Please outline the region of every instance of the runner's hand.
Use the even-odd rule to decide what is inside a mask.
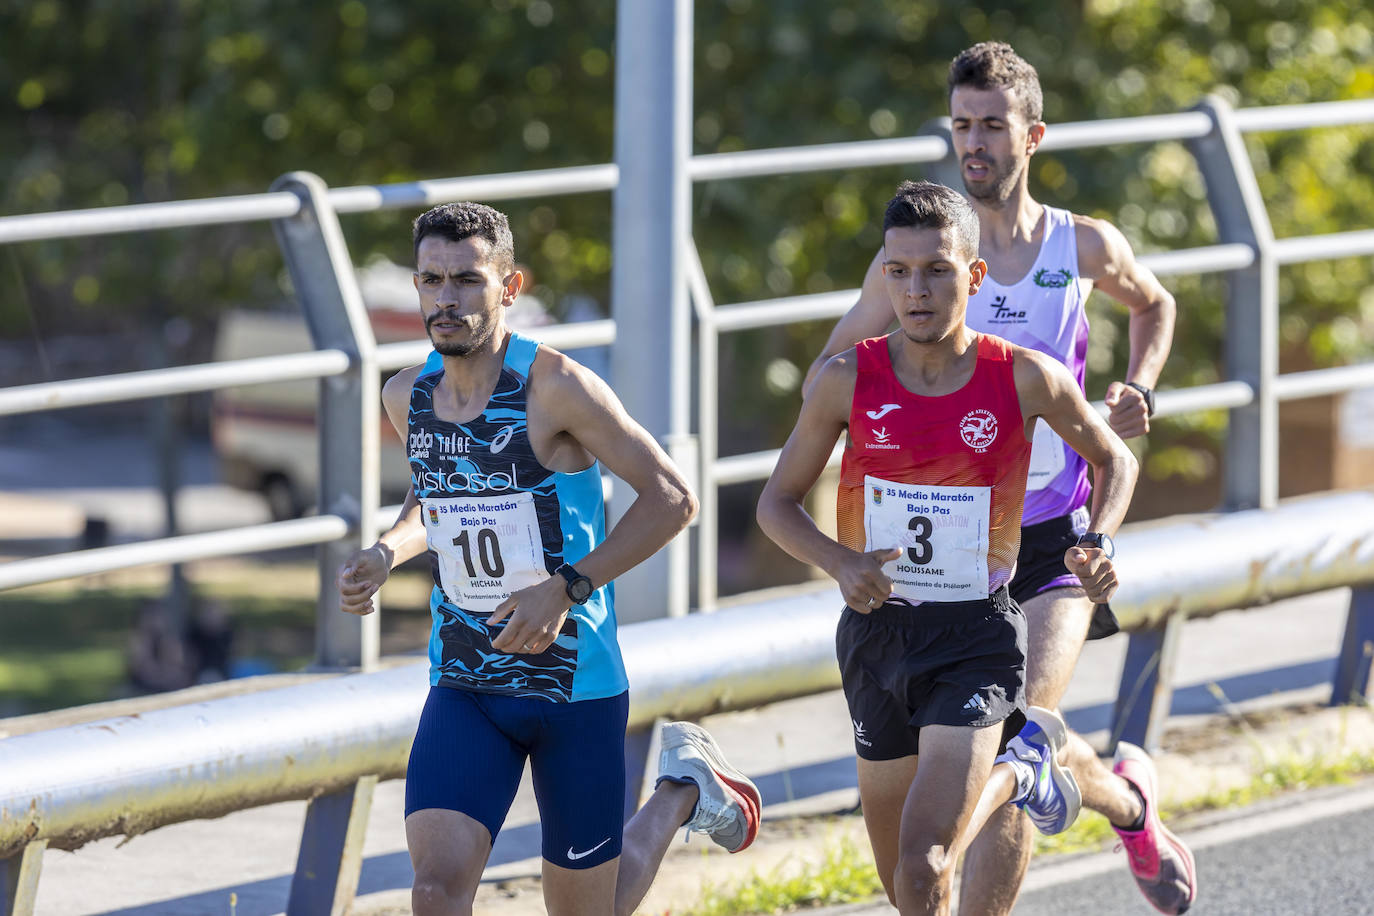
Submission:
[[[1065,555],[1065,564],[1069,571],[1078,577],[1090,600],[1095,603],[1107,603],[1115,593],[1119,583],[1112,562],[1101,548],[1076,546],[1068,549]]]
[[[355,552],[341,569],[337,578],[337,585],[340,594],[342,611],[360,616],[372,613],[375,609],[372,598],[389,576],[392,554],[384,545],[376,544],[371,547]]]
[[[895,547],[861,553],[849,551],[847,556],[831,574],[838,584],[847,605],[858,612],[866,614],[878,607],[892,595],[892,581],[882,571],[882,565],[901,557],[901,550]]]
[[[1140,391],[1121,382],[1112,382],[1108,387],[1104,403],[1109,407],[1108,425],[1123,439],[1139,436],[1149,432],[1149,412],[1145,397]]]
[[[535,585],[516,592],[500,604],[487,621],[488,625],[495,625],[509,618],[503,630],[492,642],[493,648],[510,654],[539,654],[548,649],[558,637],[571,605],[562,576],[552,576]]]

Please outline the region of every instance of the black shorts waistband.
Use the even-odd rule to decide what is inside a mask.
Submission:
[[[1003,585],[985,598],[956,602],[924,602],[913,605],[900,600],[889,601],[869,612],[868,616],[873,619],[892,624],[920,626],[949,624],[978,619],[994,613],[1005,613],[1016,607],[1012,599],[1007,585]]]

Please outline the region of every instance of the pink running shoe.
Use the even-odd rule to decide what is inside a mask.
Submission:
[[[1151,905],[1164,914],[1182,914],[1188,910],[1196,898],[1196,877],[1194,859],[1189,848],[1162,824],[1156,807],[1157,783],[1156,771],[1151,759],[1141,748],[1126,742],[1119,742],[1113,772],[1129,782],[1137,789],[1143,801],[1145,812],[1145,826],[1137,832],[1114,827],[1129,857],[1131,870],[1139,888]]]

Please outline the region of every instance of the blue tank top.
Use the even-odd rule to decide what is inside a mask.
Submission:
[[[430,683],[475,691],[564,702],[612,697],[627,690],[627,679],[617,641],[612,584],[599,587],[584,605],[573,605],[555,643],[540,655],[509,654],[491,648],[503,625],[489,626],[485,620],[509,594],[548,578],[564,562],[575,564],[604,539],[606,529],[599,463],[575,473],[555,472],[540,465],[527,435],[527,380],[539,342],[511,333],[500,377],[482,414],[461,425],[435,417],[432,393],[443,376],[442,358],[434,352],[413,385],[409,406],[407,448],[412,484],[421,504],[435,583],[431,596]]]

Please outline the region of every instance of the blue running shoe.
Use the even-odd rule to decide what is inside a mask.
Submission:
[[[998,762],[1010,762],[1018,772],[1018,794],[1011,802],[1023,809],[1040,832],[1047,835],[1057,834],[1067,829],[1078,816],[1081,805],[1081,793],[1071,772],[1057,763],[1056,756],[1067,740],[1067,729],[1062,719],[1052,710],[1031,706],[1027,710],[1027,724],[1007,744],[1006,752],[998,758]]]

